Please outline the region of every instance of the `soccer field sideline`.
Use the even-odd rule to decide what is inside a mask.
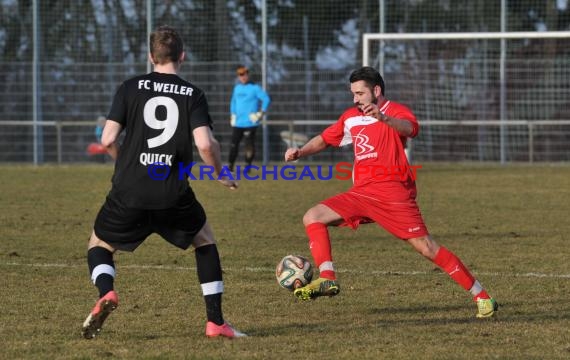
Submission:
[[[442,272],[422,271],[381,271],[375,270],[365,271],[345,269],[340,269],[335,272],[358,275],[375,276],[388,276],[392,275],[397,276],[436,275],[447,275]],[[476,272],[478,276],[508,277],[521,278],[549,278],[570,279],[570,274],[551,274],[535,272],[519,273],[480,272]],[[121,265],[119,269],[155,270],[182,271],[196,271],[196,267],[163,265],[132,265]],[[46,268],[85,268],[85,265],[78,265],[58,263],[19,263],[10,262],[6,263],[0,263],[0,266],[22,266]],[[264,272],[273,273],[275,269],[267,267],[246,267],[240,268],[224,267],[223,270],[239,272]]]

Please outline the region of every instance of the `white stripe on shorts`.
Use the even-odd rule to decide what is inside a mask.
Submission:
[[[95,284],[97,277],[102,274],[107,274],[115,278],[115,269],[111,266],[107,264],[100,264],[94,268],[91,276],[92,282]]]
[[[212,295],[214,294],[223,293],[224,289],[223,281],[215,281],[213,282],[205,283],[201,284],[202,292],[203,292],[203,296]]]

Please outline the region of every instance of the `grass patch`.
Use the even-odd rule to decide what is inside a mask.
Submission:
[[[90,281],[86,263],[86,244],[95,217],[110,187],[111,166],[0,166],[0,222],[0,271],[2,275],[4,309],[0,314],[0,346],[5,358],[64,359],[120,358],[147,359],[240,359],[325,358],[338,359],[421,358],[446,359],[469,358],[568,358],[570,354],[570,315],[570,265],[567,248],[570,206],[570,166],[512,166],[449,164],[427,164],[418,171],[419,202],[427,224],[435,239],[459,255],[502,306],[496,320],[478,321],[469,295],[405,244],[374,225],[361,226],[357,231],[331,229],[333,252],[343,292],[338,296],[302,304],[277,285],[273,272],[278,261],[289,252],[310,255],[301,221],[304,211],[321,200],[349,188],[347,181],[242,181],[239,191],[229,191],[214,181],[195,181],[192,185],[207,212],[218,239],[226,288],[224,310],[226,318],[252,337],[234,341],[204,338],[205,314],[192,251],[180,251],[153,235],[134,254],[120,253],[116,256],[117,273],[116,286],[121,304],[107,322],[100,337],[90,341],[80,338],[80,327],[98,295]]]

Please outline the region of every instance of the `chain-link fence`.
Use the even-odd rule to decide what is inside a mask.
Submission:
[[[0,161],[20,162],[87,161],[86,146],[95,139],[93,130],[96,118],[107,113],[114,92],[121,80],[150,69],[147,62],[148,32],[155,26],[166,24],[176,27],[181,33],[185,42],[188,61],[181,67],[181,75],[206,91],[215,126],[215,134],[222,144],[225,158],[229,140],[229,100],[235,80],[235,67],[242,63],[250,68],[253,80],[265,86],[273,101],[268,114],[269,126],[264,129],[268,144],[267,159],[278,160],[287,141],[281,134],[291,128],[281,121],[295,121],[294,132],[308,136],[316,135],[324,127],[311,121],[332,122],[350,104],[352,98],[348,90],[348,74],[362,63],[362,34],[373,32],[410,32],[553,31],[568,30],[570,21],[567,1],[545,0],[508,1],[504,0],[362,0],[358,1],[316,0],[174,0],[162,2],[149,0],[33,1],[0,0]],[[461,116],[461,120],[483,120],[481,112],[458,108],[462,104],[444,104],[426,109],[424,96],[409,97],[388,74],[389,98],[406,102],[421,120],[448,120],[451,109]],[[553,108],[551,97],[544,95],[533,99],[533,120],[562,120],[570,118],[566,101],[562,100]],[[558,153],[565,151],[569,133],[552,137],[547,132],[535,139],[537,148],[545,147],[543,140],[555,144]],[[557,78],[543,78],[537,90],[557,88],[561,95],[556,99],[569,99]],[[531,42],[521,42],[516,53],[523,67],[534,66],[523,60],[537,45]],[[461,95],[464,84],[458,81],[440,89],[435,82],[431,91]],[[451,143],[456,133],[443,129],[423,134],[440,137],[443,143]],[[544,53],[544,57],[555,61],[565,54],[551,45]],[[445,149],[435,157],[431,146],[429,158],[455,160],[457,154],[445,155]],[[332,151],[322,156],[323,160],[344,156],[344,152]],[[416,67],[438,71],[432,66],[419,62]],[[531,84],[531,80],[512,84],[518,88]],[[522,120],[514,113],[508,121]],[[469,153],[462,159],[473,159]],[[422,146],[417,146],[416,151],[424,151]]]

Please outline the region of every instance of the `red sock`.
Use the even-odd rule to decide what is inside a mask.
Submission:
[[[316,265],[319,269],[320,273],[320,277],[332,280],[336,280],[336,275],[332,263],[332,255],[329,234],[326,225],[316,222],[318,223],[313,223],[305,227],[305,229],[309,239],[309,245],[311,253]],[[321,266],[325,263],[322,269]]]
[[[475,296],[474,296],[473,300],[476,301],[480,299],[490,299],[490,297],[486,291],[484,290],[483,289],[480,293]]]
[[[440,248],[433,260],[434,263],[440,267],[456,282],[466,290],[469,291],[472,287],[475,281],[474,277],[472,275],[457,256],[444,247],[440,247]]]

